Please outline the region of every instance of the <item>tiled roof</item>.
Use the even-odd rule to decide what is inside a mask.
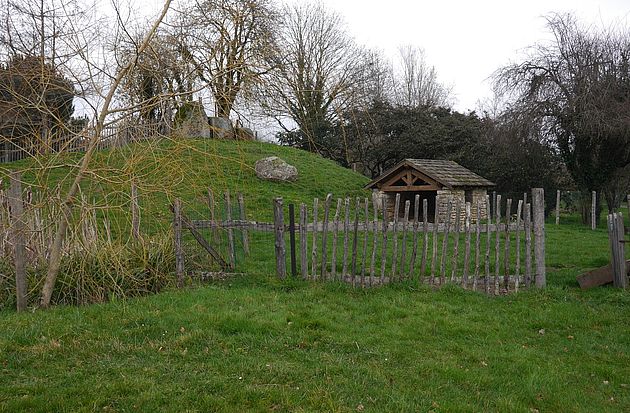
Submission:
[[[371,188],[377,183],[391,175],[402,167],[406,165],[410,166],[445,186],[450,188],[457,187],[490,187],[496,184],[478,175],[466,168],[453,161],[447,160],[421,159],[405,159],[372,181],[366,187]]]

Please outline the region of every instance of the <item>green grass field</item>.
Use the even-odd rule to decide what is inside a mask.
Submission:
[[[547,222],[547,290],[492,297],[450,286],[437,290],[409,283],[362,290],[339,284],[274,279],[273,247],[265,237],[253,245],[252,256],[240,263],[246,275],[146,297],[80,307],[60,307],[28,314],[0,311],[0,411],[66,412],[87,411],[218,411],[377,412],[390,411],[613,412],[630,411],[630,293],[605,287],[583,292],[577,288],[576,274],[608,263],[608,238],[604,229],[592,231],[571,221],[558,227]],[[237,183],[251,200],[248,216],[268,220],[271,210],[270,197],[280,195],[295,202],[308,202],[327,193],[358,195],[365,179],[303,152],[256,143],[236,145],[212,141],[204,151],[176,147],[196,172],[179,181],[144,207],[156,217],[172,194],[185,197],[190,209],[204,214],[197,198],[205,186],[214,184],[217,193]],[[304,173],[297,184],[257,184],[250,167],[256,156],[278,151]],[[240,161],[229,162],[205,159],[212,145],[214,152]],[[147,172],[142,187],[157,187],[158,179]],[[144,222],[146,231],[160,231],[159,219],[153,224]],[[165,146],[156,167],[171,158]],[[224,172],[218,177],[203,174],[204,168],[215,174],[219,164]],[[180,171],[185,167],[174,162],[165,170]]]

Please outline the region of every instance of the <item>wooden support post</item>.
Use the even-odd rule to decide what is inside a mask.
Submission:
[[[591,229],[594,230],[596,229],[596,203],[597,195],[596,191],[592,191],[591,213]],[[535,210],[535,205],[534,208]]]
[[[525,241],[525,258],[524,267],[525,285],[527,288],[531,287],[532,248],[531,247],[531,217],[532,213],[531,208],[531,204],[527,203],[525,205],[524,223]]]
[[[506,207],[506,211],[505,238],[504,266],[504,287],[507,291],[509,290],[510,270],[510,231],[511,213],[512,199],[507,199]]]
[[[630,194],[628,194],[627,197],[627,203],[628,215],[630,219]]]
[[[459,245],[461,217],[461,202],[457,201],[456,207],[454,235],[454,240],[453,255],[451,263],[451,274],[450,281],[455,284],[456,278],[458,266],[459,252]]]
[[[617,237],[619,241],[617,244],[618,254],[619,259],[617,265],[618,267],[613,282],[615,287],[624,289],[628,287],[628,280],[626,264],[625,253],[625,242],[624,238],[625,234],[624,229],[623,216],[621,212],[619,212],[616,219],[617,221],[616,229],[617,231]]]
[[[501,220],[501,195],[497,195],[497,200],[495,218],[495,269],[494,273],[493,286],[495,294],[498,292],[498,285],[500,273],[500,247],[501,233],[499,227]]]
[[[490,279],[491,275],[490,268],[490,260],[491,238],[491,230],[492,214],[488,212],[488,216],[486,228],[487,239],[486,244],[486,249],[484,258],[485,268],[485,272],[484,285],[486,294],[489,294],[490,290]],[[486,202],[487,210],[490,211],[490,198],[487,194],[486,198]]]
[[[381,286],[385,281],[385,276],[387,256],[387,252],[388,232],[389,226],[387,220],[387,198],[383,198],[382,219],[382,228],[383,236],[381,248],[381,269],[380,278]]]
[[[294,205],[292,202],[289,206],[289,224],[290,246],[290,256],[291,274],[293,278],[297,277],[296,249],[295,228],[295,214]]]
[[[183,287],[184,281],[184,257],[182,243],[182,205],[180,199],[175,199],[173,204],[174,220],[173,222],[176,266],[177,285],[179,288]]]
[[[424,282],[427,261],[428,249],[428,201],[425,197],[423,200],[423,248],[419,278],[419,282]]]
[[[318,207],[319,199],[315,198],[313,203],[312,236],[312,243],[311,272],[311,279],[317,279],[317,245],[318,223]]]
[[[412,252],[410,261],[409,272],[409,278],[413,281],[415,270],[415,266],[417,255],[418,230],[419,226],[419,203],[420,197],[416,193],[414,200],[414,218],[412,226],[412,230],[413,234],[412,239]]]
[[[214,243],[217,244],[218,242],[218,230],[216,222],[215,211],[215,198],[212,189],[209,187],[207,191],[208,195],[208,204],[210,212],[210,219],[212,223],[211,226],[211,230]]]
[[[132,238],[136,240],[140,238],[140,215],[138,195],[138,190],[136,184],[132,180],[131,185],[131,194],[130,192],[131,200],[131,204],[132,226]]]
[[[368,242],[368,238],[369,230],[368,232],[369,220],[369,203],[368,198],[364,198],[364,222],[365,228],[364,226],[363,249],[362,257],[361,274],[361,285],[364,286],[365,284],[365,279],[367,262]]]
[[[283,280],[286,278],[286,251],[284,235],[284,227],[283,202],[281,197],[274,199],[274,222],[275,244],[276,266],[276,273],[278,277]]]
[[[544,188],[534,188],[532,191],[533,215],[534,248],[535,272],[535,284],[537,288],[544,288],[546,285],[545,250],[544,208]]]
[[[26,269],[26,232],[26,225],[24,221],[21,176],[20,172],[10,172],[9,179],[10,184],[8,197],[11,214],[11,232],[14,249],[14,260],[16,288],[16,308],[19,313],[27,309],[28,291]]]
[[[346,198],[344,204],[345,208],[344,225],[344,238],[343,253],[342,272],[341,276],[343,281],[348,274],[348,243],[350,220],[350,198]]]
[[[444,232],[444,236],[442,242],[442,246],[440,266],[440,285],[444,285],[446,278],[446,260],[448,249],[448,241],[451,221],[452,203],[449,199],[448,204]]]
[[[520,280],[521,254],[521,246],[520,233],[522,222],[522,216],[523,200],[519,200],[517,207],[516,233],[515,236],[515,291],[518,291]]]
[[[241,221],[246,221],[245,203],[243,194],[239,192],[238,195],[239,213],[239,217]],[[246,229],[242,229],[242,240],[244,253],[248,256],[250,253],[249,247],[249,243],[248,230]],[[295,237],[295,234],[292,235]],[[293,206],[290,208],[294,208]],[[293,216],[294,219],[294,215]]]
[[[410,206],[410,200],[405,201],[405,205],[403,223],[403,229],[401,251],[401,255],[399,275],[399,279],[402,280],[405,276],[406,257],[407,251],[407,245],[406,247],[408,229]]]
[[[478,198],[477,203],[476,217],[475,240],[475,265],[473,283],[472,289],[476,291],[479,278],[480,268],[480,252],[481,230],[481,202]]]
[[[356,198],[353,231],[352,254],[351,265],[351,269],[352,285],[355,286],[356,276],[357,271],[356,270],[357,259],[358,239],[358,231],[360,208],[360,198],[358,197]]]
[[[332,242],[331,270],[330,278],[336,279],[337,263],[337,247],[338,241],[339,223],[339,219],[342,202],[342,198],[338,198],[336,208],[334,219],[333,244]]]
[[[470,263],[471,241],[471,203],[466,201],[465,206],[465,244],[464,261],[464,265],[462,279],[462,285],[466,290],[468,287],[469,269]]]
[[[370,265],[370,284],[371,286],[375,276],[376,255],[377,247],[378,227],[377,229],[378,221],[378,206],[375,193],[372,193],[373,215],[373,219],[372,234],[373,238],[372,243],[372,249]]]
[[[432,256],[430,272],[430,285],[435,283],[437,264],[438,244],[439,217],[439,209],[436,203],[434,214],[434,220],[432,238]]]
[[[234,270],[235,266],[235,250],[234,235],[233,230],[230,226],[227,230],[228,238],[228,253],[230,269]],[[232,219],[232,214],[231,199],[229,191],[225,191],[225,198],[226,220],[227,222],[231,223]]]
[[[555,220],[555,224],[558,225],[559,225],[560,221],[560,207],[561,191],[559,190],[557,190],[556,197],[556,201]]]
[[[611,248],[611,264],[613,275],[613,283],[616,288],[627,288],[628,280],[626,269],[624,238],[623,214],[619,213],[614,213],[608,216],[608,225],[609,237]]]
[[[393,282],[396,276],[398,256],[398,229],[400,206],[400,193],[397,193],[395,198],[394,215],[394,221],[392,239],[393,243],[392,248],[392,269],[390,281]]]
[[[300,206],[300,253],[301,273],[302,279],[308,279],[308,274],[307,241],[307,207],[303,202]]]
[[[332,194],[328,193],[325,200],[324,211],[324,218],[322,236],[322,255],[321,272],[321,276],[322,280],[327,279],[327,252],[328,254],[327,243],[328,229],[329,221],[330,207],[332,199]]]

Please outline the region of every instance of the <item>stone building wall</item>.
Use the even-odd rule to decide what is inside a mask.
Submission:
[[[460,215],[459,213],[460,224],[465,223],[465,213],[466,191],[463,189],[457,189],[449,190],[437,190],[437,198],[436,202],[438,207],[439,222],[445,222],[447,218],[448,204],[450,200],[451,204],[451,222],[454,223],[457,218],[457,203],[460,203]],[[477,206],[480,201],[481,220],[487,219],[486,189],[475,189],[470,191],[470,197],[468,201],[471,202],[471,222],[475,224],[477,215]]]

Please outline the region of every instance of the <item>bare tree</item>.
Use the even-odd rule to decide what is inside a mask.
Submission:
[[[69,224],[73,218],[73,212],[76,196],[83,180],[89,171],[90,165],[101,138],[101,134],[109,117],[126,109],[124,108],[116,108],[112,105],[117,91],[124,79],[133,68],[138,56],[142,56],[150,45],[152,39],[170,8],[171,0],[165,0],[164,6],[158,16],[147,31],[143,39],[137,43],[136,55],[130,57],[111,81],[103,94],[104,100],[99,106],[98,115],[94,122],[94,127],[88,135],[83,137],[87,140],[87,148],[76,169],[75,174],[61,204],[61,219],[50,249],[49,263],[45,280],[42,290],[40,305],[45,308],[49,306],[57,277],[60,269],[62,253],[62,246]],[[128,31],[123,27],[119,27],[119,32],[128,36]],[[98,67],[95,62],[87,65],[91,68]]]
[[[228,118],[237,100],[249,85],[258,82],[262,74],[268,71],[265,58],[272,50],[277,22],[277,12],[270,0],[200,0],[186,10],[177,29],[184,35],[181,45],[183,58],[188,60],[194,64],[199,79],[209,87],[214,98],[216,109],[216,116]]]
[[[550,44],[540,43],[531,48],[529,57],[521,63],[508,66],[495,73],[496,86],[505,93],[514,97],[513,109],[519,111],[539,125],[540,133],[557,148],[574,180],[584,193],[583,221],[587,221],[590,216],[590,192],[597,191],[615,179],[618,170],[630,164],[630,96],[627,92],[630,88],[630,32],[626,29],[583,27],[570,15],[552,15],[546,19],[554,39]],[[615,197],[611,197],[609,208],[615,208]],[[598,201],[597,208],[599,217],[600,206]]]
[[[281,127],[292,137],[289,143],[314,151],[320,152],[322,142],[332,121],[336,119],[358,99],[366,72],[365,68],[366,62],[364,50],[357,46],[345,30],[343,20],[339,15],[327,10],[319,3],[288,5],[284,8],[283,21],[278,41],[279,49],[272,60],[276,70],[269,76],[262,94],[267,112],[276,118]],[[298,127],[299,131],[294,131],[294,125]]]
[[[395,79],[396,103],[403,106],[410,107],[415,107],[424,106],[435,107],[440,106],[449,107],[452,99],[452,89],[439,82],[435,68],[427,63],[423,49],[410,45],[399,47],[399,62],[394,79]]]

